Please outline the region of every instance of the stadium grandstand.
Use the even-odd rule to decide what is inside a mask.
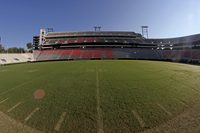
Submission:
[[[33,55],[32,53],[28,53],[16,54],[18,53],[14,54],[7,53],[3,53],[1,54],[0,55],[0,65],[10,64],[21,63],[30,62],[34,61],[33,59]]]
[[[33,43],[35,47],[33,54],[35,61],[56,60],[79,60],[104,59],[133,59],[156,60],[163,60],[180,62],[189,63],[200,63],[200,34],[182,37],[177,38],[161,39],[150,39],[144,38],[141,34],[133,32],[113,32],[109,31],[100,32],[102,31],[90,32],[48,32],[44,29],[40,29],[40,36],[35,36],[33,39]]]

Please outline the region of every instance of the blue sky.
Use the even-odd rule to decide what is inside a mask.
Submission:
[[[39,28],[53,27],[55,31],[89,31],[93,30],[93,26],[98,25],[102,26],[104,31],[133,31],[141,33],[141,25],[147,25],[150,27],[149,31],[150,37],[154,38],[183,36],[193,34],[200,33],[200,0],[1,0],[0,5],[0,34],[3,44],[9,47],[16,46],[24,47],[26,43],[32,41],[32,36],[39,34]]]

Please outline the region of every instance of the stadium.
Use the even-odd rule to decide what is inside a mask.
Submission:
[[[106,31],[72,32],[49,32],[42,28],[39,35],[33,37],[33,42],[34,48],[33,53],[15,54],[0,54],[0,117],[6,122],[0,123],[0,127],[3,132],[18,132],[22,133],[35,132],[53,132],[96,133],[109,133],[113,132],[125,133],[142,132],[146,133],[163,132],[199,132],[199,120],[194,118],[199,118],[200,94],[200,79],[199,75],[200,71],[199,65],[200,61],[200,34],[192,35],[183,37],[162,39],[156,39],[146,38],[139,33],[123,31]]]
[[[53,60],[63,60],[100,59],[132,59],[155,60],[164,60],[181,62],[190,63],[200,63],[199,58],[200,60],[200,55],[199,51],[200,45],[200,35],[193,35],[184,37],[165,39],[148,39],[144,38],[141,34],[132,32],[71,32],[59,32],[61,33],[51,32],[46,34],[46,31],[43,29],[41,29],[39,37],[34,37],[37,39],[34,39],[36,46],[38,46],[38,42],[42,51],[34,51],[34,58],[36,61]],[[38,50],[38,47],[34,48]]]

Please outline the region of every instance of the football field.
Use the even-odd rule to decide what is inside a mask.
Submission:
[[[96,133],[129,133],[142,131],[157,127],[176,117],[196,103],[200,101],[200,70],[199,66],[165,62],[149,61],[113,60],[99,61],[72,61],[50,62],[46,62],[22,64],[4,66],[0,66],[0,111],[11,117],[11,118],[32,128],[44,132]]]

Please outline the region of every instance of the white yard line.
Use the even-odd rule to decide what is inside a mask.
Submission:
[[[166,114],[171,115],[172,115],[171,112],[170,112],[160,104],[157,104]]]
[[[10,98],[7,98],[1,101],[0,100],[0,104],[1,104],[8,100]]]
[[[8,89],[5,91],[0,93],[0,96],[5,94],[18,88],[30,83],[34,81],[35,80],[37,79],[31,79],[32,80],[26,81],[20,84],[15,86],[15,87]],[[39,78],[40,78],[45,75],[41,75],[39,76],[38,76],[37,80]]]
[[[200,91],[192,87],[191,88],[192,90],[197,93],[200,94]]]
[[[15,120],[7,115],[0,111],[0,133],[44,133],[41,131],[39,131],[21,123],[20,122]]]
[[[66,112],[63,112],[61,115],[59,120],[56,125],[54,129],[57,131],[59,131],[62,124],[66,116]]]
[[[97,69],[96,72],[96,86],[97,92],[96,97],[97,95],[97,131],[98,129],[97,133],[104,133],[103,126],[102,109],[101,111],[100,105],[100,101],[99,86],[99,74]]]
[[[145,127],[145,123],[138,113],[136,111],[132,110],[132,112],[134,116],[138,121],[140,125],[141,128],[144,128]]]
[[[7,111],[8,113],[12,111],[20,105],[23,103],[21,102],[18,103],[12,107]]]
[[[26,122],[38,111],[39,111],[40,108],[36,107],[38,108],[36,108],[26,117],[24,121]]]
[[[177,101],[186,107],[189,107],[189,105],[180,99],[176,98]]]
[[[0,70],[0,74],[2,72],[7,72],[9,70]]]
[[[12,88],[8,89],[5,91],[1,93],[0,92],[0,96],[5,94],[13,90],[23,86],[31,82],[33,82],[33,80],[25,82],[23,82],[23,83],[16,86]]]
[[[30,73],[37,72],[39,70],[35,69],[33,70],[29,70],[26,72]]]
[[[95,72],[95,70],[91,69],[87,69],[86,72]]]

